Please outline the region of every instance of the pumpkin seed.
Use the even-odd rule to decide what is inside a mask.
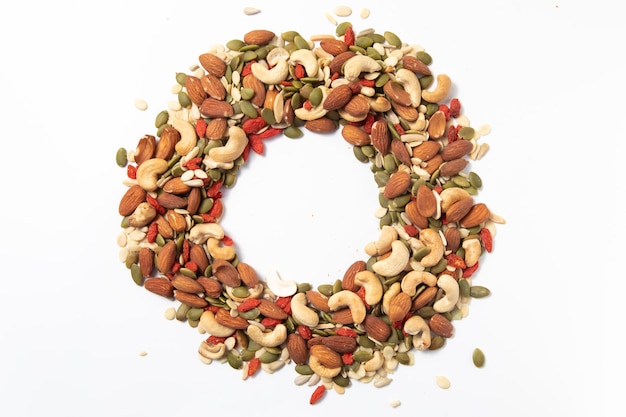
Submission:
[[[265,122],[269,125],[275,124],[276,122],[275,116],[274,113],[271,109],[265,108],[261,111],[261,116]]]
[[[242,349],[240,354],[242,361],[248,361],[252,360],[255,356],[255,352],[246,348],[247,349]]]
[[[247,287],[245,286],[239,286],[232,289],[232,294],[236,297],[241,298],[245,298],[249,296],[249,291]]]
[[[191,100],[186,92],[182,91],[178,93],[178,101],[182,108],[186,108],[191,106],[192,103]]]
[[[199,214],[205,214],[209,212],[213,206],[214,202],[213,198],[208,197],[202,200],[198,209]]]
[[[314,373],[310,366],[306,364],[301,364],[303,365],[297,365],[295,366],[295,370],[298,374],[303,375],[313,375]]]
[[[288,42],[294,42],[294,40],[296,36],[300,36],[298,32],[296,31],[290,30],[292,31],[287,31],[282,33],[281,35],[282,39]]]
[[[431,339],[431,343],[429,347],[429,350],[437,350],[441,348],[445,345],[446,341],[447,340],[443,337],[439,335],[437,335]]]
[[[141,286],[143,283],[143,276],[141,272],[141,270],[138,264],[137,263],[133,263],[130,267],[131,276],[133,280],[137,285]]]
[[[383,35],[387,43],[398,48],[402,47],[402,42],[398,36],[394,33],[389,31],[385,31]]]
[[[266,351],[262,353],[259,357],[260,362],[263,363],[270,363],[274,362],[279,359],[280,355],[275,353],[270,352],[266,350]]]
[[[368,48],[372,46],[374,42],[373,41],[370,37],[366,36],[361,36],[356,39],[356,45],[362,48]]]
[[[353,354],[353,359],[357,362],[365,362],[369,360],[374,356],[371,352],[364,350],[359,350]]]
[[[398,352],[395,357],[398,362],[404,365],[409,365],[411,361],[409,354],[406,352]]]
[[[458,280],[459,286],[459,294],[463,297],[469,297],[470,295],[470,285],[467,279],[463,278],[462,278]]]
[[[369,159],[363,152],[362,147],[360,146],[353,146],[353,152],[357,160],[364,163],[368,161]]]
[[[375,343],[365,335],[359,335],[357,339],[357,341],[358,345],[364,348],[373,348],[375,345]]]
[[[312,106],[317,106],[322,102],[323,96],[322,90],[318,87],[312,89],[309,95],[309,100]]]
[[[426,52],[424,51],[419,51],[416,53],[416,57],[423,63],[427,65],[430,65],[432,62],[432,56]]]
[[[191,321],[199,320],[201,316],[204,311],[204,309],[200,308],[195,308],[191,307],[187,312],[186,316],[188,320],[193,320]]]
[[[181,303],[178,307],[176,311],[176,319],[179,321],[186,321],[188,312],[193,308],[185,304]]]
[[[350,384],[350,379],[347,377],[343,376],[340,374],[333,378],[333,382],[339,386],[342,387],[348,387]]]
[[[127,155],[127,151],[124,147],[120,147],[117,152],[116,155],[116,162],[118,166],[122,167],[126,166],[127,162],[128,162]]]
[[[225,46],[230,50],[233,51],[239,51],[243,46],[244,48],[245,44],[242,40],[236,39],[230,40],[232,41],[227,42]]]
[[[284,129],[283,132],[284,136],[285,136],[291,139],[296,139],[301,138],[304,134],[301,129],[297,127],[292,125]]]
[[[336,34],[337,36],[341,36],[345,35],[346,30],[350,27],[352,27],[352,23],[346,21],[341,23],[336,26]]]
[[[241,369],[243,365],[243,362],[240,356],[233,351],[230,351],[227,356],[227,361],[230,366],[235,369]]]
[[[435,78],[431,75],[426,75],[419,78],[419,82],[422,89],[426,89],[433,83],[434,79]]]
[[[464,126],[459,130],[458,134],[459,138],[470,140],[474,137],[475,134],[475,130],[471,127],[468,126]]]
[[[483,286],[472,286],[470,289],[470,296],[474,298],[482,298],[486,297],[490,295],[490,290],[487,288]]]
[[[477,348],[475,348],[472,355],[472,359],[475,366],[479,368],[483,367],[485,362],[485,358],[484,354],[481,349]]]
[[[249,310],[244,312],[239,312],[239,316],[247,320],[253,320],[259,317],[261,311],[257,308],[253,308]]]
[[[333,291],[333,285],[329,284],[322,284],[317,287],[318,292],[328,297],[332,296],[334,292]]]
[[[469,174],[468,179],[472,187],[477,190],[481,188],[482,186],[482,180],[480,176],[473,171],[472,170]]]
[[[413,258],[414,260],[419,261],[431,252],[431,248],[425,246],[421,248],[415,251],[414,250]]]
[[[299,50],[300,49],[304,49],[311,50],[309,42],[299,35],[295,35],[293,42]]]
[[[184,73],[178,72],[177,74],[176,72],[175,78],[178,84],[179,84],[182,86],[184,86],[186,81],[186,74]]]
[[[169,114],[167,110],[162,110],[162,111],[158,113],[155,119],[155,126],[156,128],[160,128],[161,126],[166,124],[169,119]]]

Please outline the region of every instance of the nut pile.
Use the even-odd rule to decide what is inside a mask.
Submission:
[[[293,361],[299,384],[317,385],[312,404],[329,388],[342,394],[354,379],[381,387],[391,382],[390,374],[401,364],[412,365],[416,352],[441,348],[454,333],[454,322],[467,316],[470,299],[489,296],[488,288],[471,284],[483,253],[492,251],[495,224],[505,222],[475,197],[482,186],[481,178],[469,169],[470,161],[480,159],[489,148],[478,140],[489,128],[473,129],[461,112],[460,100],[450,97],[451,77],[430,72],[431,56],[421,47],[404,43],[393,33],[368,30],[357,34],[349,22],[337,24],[336,34],[306,39],[294,30],[278,35],[268,30],[256,30],[198,56],[198,65],[176,75],[175,100],[155,117],[155,133],[144,135],[133,150],[119,149],[116,162],[127,170],[126,189],[118,207],[123,231],[118,238],[121,260],[129,268],[134,282],[152,293],[177,301],[177,309],[170,317],[186,322],[205,336],[198,350],[202,362],[220,361],[242,371],[244,379],[261,370],[271,373]],[[273,272],[262,280],[253,267],[238,256],[234,243],[219,223],[224,211],[223,194],[235,184],[239,168],[256,154],[264,153],[266,140],[284,135],[296,139],[308,131],[323,135],[339,129],[359,160],[369,164],[378,187],[380,235],[365,245],[365,259],[349,261],[344,276],[332,283],[316,286],[284,280]]]

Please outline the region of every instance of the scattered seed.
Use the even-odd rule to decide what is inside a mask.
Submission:
[[[337,21],[330,13],[325,13],[325,16],[329,22],[335,26],[336,26],[338,22]]]
[[[479,368],[483,367],[485,362],[485,358],[484,354],[481,349],[477,348],[475,348],[472,355],[472,359],[475,366]]]
[[[147,110],[148,106],[147,102],[144,100],[140,98],[136,98],[134,101],[134,105],[138,110],[143,111]]]
[[[370,10],[367,8],[363,8],[360,13],[360,17],[363,19],[367,19],[368,18],[370,14]]]
[[[147,356],[147,352],[145,351],[140,351],[139,354],[142,358],[143,357]]]
[[[436,376],[436,383],[439,387],[443,389],[447,389],[450,388],[450,382],[448,378],[444,376]]]
[[[401,404],[400,400],[396,400],[398,399],[394,400],[390,402],[390,406],[393,408],[395,408],[401,405]]]
[[[176,309],[173,307],[169,307],[165,310],[164,315],[167,320],[174,320],[176,317]]]
[[[244,7],[243,11],[245,15],[253,15],[257,14],[261,12],[261,10],[253,7]]]
[[[339,6],[335,7],[333,11],[335,15],[339,16],[340,17],[346,17],[351,15],[352,14],[352,10],[349,6],[341,5],[343,6]]]

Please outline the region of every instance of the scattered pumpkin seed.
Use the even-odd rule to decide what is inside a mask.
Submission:
[[[116,162],[118,166],[123,167],[128,163],[127,155],[127,151],[124,147],[120,147],[117,152],[116,155]]]
[[[483,367],[485,362],[485,358],[484,354],[482,350],[478,348],[475,348],[472,355],[472,359],[474,364],[477,368],[479,368]]]
[[[487,288],[483,286],[471,286],[470,291],[470,296],[474,298],[483,298],[490,295],[490,290]]]

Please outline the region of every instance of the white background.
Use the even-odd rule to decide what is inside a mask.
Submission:
[[[626,36],[617,1],[481,1],[345,2],[355,10],[350,19],[357,31],[371,27],[380,32],[391,29],[406,42],[422,44],[433,57],[433,71],[448,73],[472,125],[490,124],[493,132],[482,139],[491,145],[490,153],[471,167],[483,177],[484,187],[478,197],[507,220],[495,238],[495,251],[486,258],[474,281],[492,289],[491,298],[473,301],[468,318],[456,323],[456,333],[443,350],[416,356],[416,366],[399,368],[389,386],[380,389],[356,382],[342,397],[330,391],[314,408],[307,403],[313,387],[295,387],[292,366],[245,381],[227,365],[202,365],[195,355],[202,336],[185,324],[164,320],[163,313],[169,303],[136,286],[119,258],[115,238],[121,229],[117,206],[123,190],[124,171],[115,165],[115,151],[121,146],[132,148],[143,134],[153,132],[153,118],[168,102],[176,71],[185,72],[203,51],[261,27],[280,33],[293,28],[306,36],[335,31],[324,15],[340,3],[319,0],[313,3],[266,1],[129,1],[85,2],[67,1],[49,2],[23,1],[1,6],[0,23],[2,153],[0,332],[0,414],[8,416],[58,415],[68,416],[312,415],[340,415],[518,416],[539,415],[583,416],[618,415],[624,369],[622,365],[623,235],[624,79],[623,40]],[[317,137],[311,134],[297,141],[284,138],[268,141],[265,157],[254,156],[227,197],[225,227],[236,242],[241,256],[263,275],[274,267],[286,278],[320,284],[339,278],[377,233],[377,193],[369,168],[357,162],[341,137]],[[473,367],[470,354],[475,346],[484,350],[488,362],[482,370]],[[435,375],[446,375],[453,384],[448,391],[436,387]],[[143,114],[132,106],[134,97],[146,99],[150,107]],[[257,6],[263,13],[245,17],[243,6]],[[369,20],[358,17],[362,6],[372,9]]]

